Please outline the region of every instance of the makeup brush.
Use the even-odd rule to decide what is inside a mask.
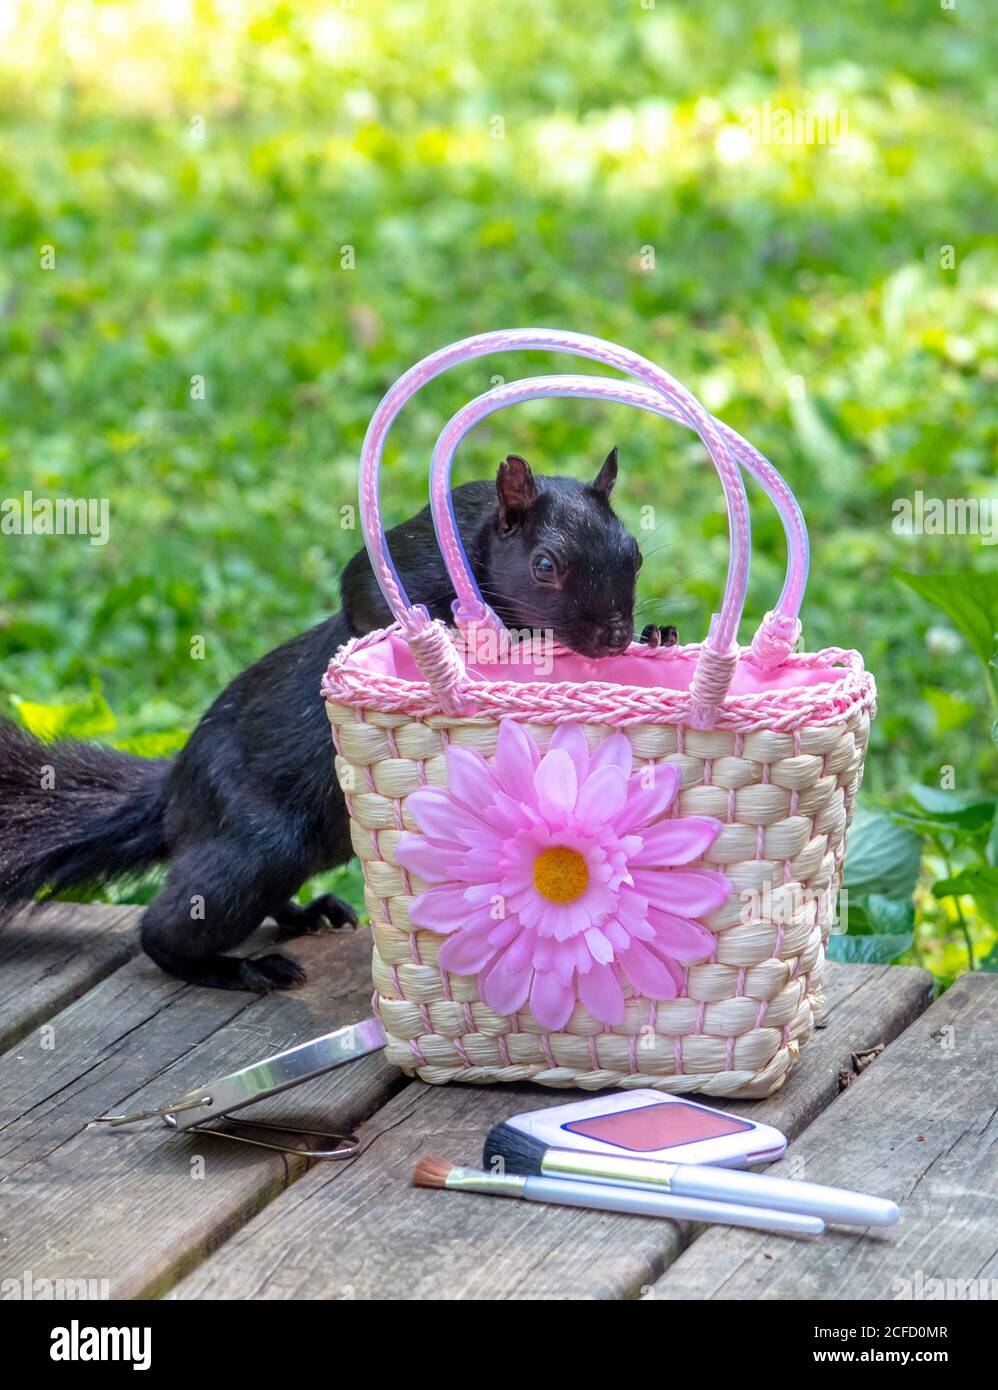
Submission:
[[[861,1226],[884,1226],[896,1224],[901,1212],[893,1201],[842,1189],[778,1177],[713,1166],[676,1163],[584,1151],[552,1148],[506,1123],[495,1125],[486,1138],[482,1162],[490,1171],[498,1158],[507,1173],[572,1182],[596,1183],[675,1195],[685,1199],[699,1199],[721,1204],[734,1203],[746,1208],[807,1215],[829,1222]]]
[[[670,1194],[578,1180],[564,1180],[511,1173],[493,1173],[457,1166],[444,1159],[428,1156],[418,1162],[413,1174],[413,1186],[467,1191],[575,1207],[744,1227],[790,1234],[819,1235],[824,1229],[824,1223],[815,1217],[729,1203],[681,1197]]]

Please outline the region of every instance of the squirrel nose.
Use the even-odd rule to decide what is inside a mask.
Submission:
[[[623,651],[631,642],[633,634],[631,626],[623,620],[615,620],[610,623],[598,627],[594,635],[600,647],[614,651]]]

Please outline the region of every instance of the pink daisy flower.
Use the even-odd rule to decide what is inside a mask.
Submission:
[[[623,1019],[626,991],[657,1000],[674,999],[684,984],[682,964],[711,956],[715,938],[696,920],[718,908],[733,890],[723,873],[685,867],[701,857],[720,833],[721,821],[706,817],[664,818],[678,792],[679,770],[670,764],[649,765],[633,773],[632,746],[622,733],[611,735],[591,755],[580,727],[561,725],[544,756],[519,723],[503,720],[493,766],[474,750],[454,745],[445,750],[449,789],[423,788],[410,795],[406,806],[422,833],[405,835],[395,851],[398,862],[432,886],[413,899],[408,913],[412,924],[447,936],[438,953],[442,970],[478,977],[478,994],[498,1015],[512,1015],[528,1002],[538,1023],[549,1031],[565,1027],[577,1000],[598,1020],[613,1026]]]

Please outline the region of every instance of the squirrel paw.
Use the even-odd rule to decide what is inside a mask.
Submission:
[[[239,974],[243,987],[262,994],[282,990],[297,988],[307,983],[307,974],[298,963],[279,954],[270,954],[254,959],[245,959],[240,962]]]
[[[655,648],[661,646],[676,646],[679,640],[677,630],[674,626],[659,626],[655,624],[647,624],[642,631],[640,642]]]
[[[273,916],[281,929],[279,936],[284,939],[300,935],[317,934],[350,926],[354,928],[358,925],[359,918],[353,907],[333,894],[327,893],[315,898],[304,906],[289,902]]]

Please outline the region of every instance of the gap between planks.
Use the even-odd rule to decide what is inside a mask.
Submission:
[[[59,902],[20,912],[0,929],[0,1053],[14,1046],[20,1039],[67,1006],[138,953],[139,946],[136,927],[143,908],[123,905],[81,904]]]
[[[919,1019],[807,1131],[793,1153],[770,1170],[886,1195],[902,1205],[901,1224],[880,1233],[831,1228],[818,1241],[791,1242],[739,1231],[709,1231],[676,1261],[651,1290],[655,1298],[783,1300],[820,1299],[881,1300],[993,1299],[998,1291],[998,1076],[994,1049],[998,1034],[998,974],[963,976]]]
[[[194,988],[167,977],[142,955],[123,966],[0,1058],[0,1277],[19,1278],[28,1268],[40,1277],[107,1279],[111,1297],[149,1296],[165,1289],[306,1170],[308,1161],[209,1137],[175,1134],[156,1121],[115,1129],[90,1123],[97,1114],[157,1106],[220,1074],[370,1014],[370,935],[364,929],[296,939],[285,947],[308,968],[311,983],[303,990],[266,997]],[[284,1121],[350,1131],[370,1114],[406,1080],[377,1053],[270,1103]],[[254,941],[257,951],[272,944],[272,932]]]
[[[431,1087],[411,1082],[361,1130],[368,1147],[354,1161],[316,1166],[176,1287],[172,1298],[300,1299],[627,1298],[647,1289],[696,1234],[688,1224],[537,1205],[474,1195],[413,1189],[409,1180],[418,1157],[433,1152],[461,1163],[478,1165],[484,1136],[492,1124],[515,1111],[562,1103],[576,1092],[547,1092],[535,1087]],[[840,1070],[851,1065],[851,1055],[890,1041],[926,1008],[931,998],[931,978],[921,970],[882,966],[828,967],[828,1025],[816,1031],[785,1087],[764,1102],[732,1102],[730,1107],[796,1135],[838,1095]]]

